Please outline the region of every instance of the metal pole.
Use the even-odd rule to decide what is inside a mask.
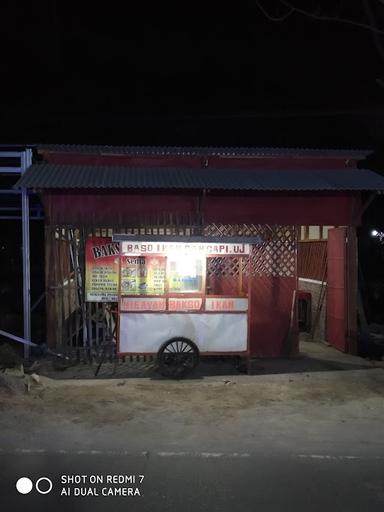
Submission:
[[[23,280],[23,309],[24,331],[24,339],[30,342],[31,338],[31,315],[30,292],[30,243],[29,220],[29,200],[28,191],[26,188],[22,188],[22,246]],[[21,156],[21,173],[24,173],[32,163],[32,149],[26,149]],[[30,346],[26,344],[24,346],[24,358],[29,360],[30,354]]]

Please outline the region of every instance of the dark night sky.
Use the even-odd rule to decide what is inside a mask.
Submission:
[[[273,23],[263,15],[255,2],[178,3],[171,6],[164,2],[138,2],[54,0],[23,1],[5,0],[0,4],[1,74],[0,143],[60,143],[150,145],[286,146],[339,147],[371,147],[377,150],[374,166],[383,170],[384,140],[384,87],[377,83],[377,79],[384,81],[384,57],[380,57],[370,31],[334,22],[321,22],[293,13],[285,22]],[[363,7],[366,1],[375,12],[377,25],[384,28],[384,4],[377,0],[291,0],[294,5],[315,11],[321,5],[324,12],[334,15],[340,4],[342,16],[367,22]],[[366,268],[376,272],[382,262],[381,252],[376,251],[380,264],[371,261],[375,246],[368,233],[371,227],[384,229],[381,201],[365,215],[362,254],[371,258]],[[281,0],[259,0],[273,14],[282,14]]]
[[[180,4],[172,9],[161,2],[117,2],[87,3],[73,1],[41,0],[37,2],[8,2],[2,6],[2,67],[7,84],[2,83],[1,138],[6,142],[55,142],[127,144],[175,144],[365,146],[380,145],[384,131],[384,89],[376,80],[384,77],[384,67],[369,31],[337,23],[316,21],[294,13],[285,22],[274,23],[266,19],[255,3],[217,4],[215,8],[197,4]],[[345,2],[344,15],[364,21],[362,1]],[[317,4],[313,1],[294,0],[295,5],[311,8]],[[325,11],[332,13],[337,2],[321,1]],[[261,0],[275,14],[278,1]],[[372,7],[379,6],[379,0],[370,0]]]

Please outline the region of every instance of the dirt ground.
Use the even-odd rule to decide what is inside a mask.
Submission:
[[[20,449],[97,449],[142,451],[151,450],[190,450],[219,449],[252,450],[269,441],[275,446],[305,450],[306,442],[317,443],[322,450],[339,439],[344,450],[358,449],[360,443],[372,445],[373,450],[384,450],[382,427],[384,419],[384,369],[377,368],[345,371],[317,372],[250,376],[246,375],[216,376],[195,380],[174,381],[143,379],[75,380],[56,380],[41,376],[37,378],[24,375],[19,369],[7,370],[0,375],[0,410],[1,420],[0,447]]]
[[[337,375],[332,373],[314,375],[310,373],[252,377],[244,376],[221,378],[208,378],[203,381],[186,380],[182,381],[153,381],[145,379],[138,379],[70,381],[59,381],[40,376],[37,383],[31,376],[23,376],[19,370],[7,370],[0,378],[0,406],[2,411],[12,409],[14,413],[20,410],[33,409],[34,414],[54,416],[58,418],[67,418],[90,427],[110,424],[115,425],[142,418],[146,413],[166,410],[170,413],[183,415],[187,423],[204,421],[215,422],[254,407],[301,402],[319,406],[326,404],[345,404],[367,400],[384,399],[384,370],[370,370],[369,372]],[[26,390],[30,381],[30,391]]]
[[[78,450],[97,450],[138,452],[161,451],[192,452],[208,450],[254,451],[268,446],[269,450],[335,452],[354,453],[360,450],[384,453],[384,364],[341,353],[322,344],[303,341],[300,356],[293,360],[260,360],[255,362],[252,375],[240,374],[235,367],[227,362],[203,362],[192,377],[181,381],[170,381],[159,377],[153,365],[119,363],[116,369],[113,363],[106,363],[98,378],[94,377],[95,365],[78,365],[63,372],[54,371],[48,361],[36,366],[36,374],[25,374],[20,367],[20,360],[13,360],[13,367],[0,371],[0,450],[74,451]]]

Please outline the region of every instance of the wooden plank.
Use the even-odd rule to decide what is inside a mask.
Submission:
[[[87,323],[87,305],[85,293],[85,265],[86,243],[89,231],[86,227],[80,228],[80,233],[78,246],[78,257],[77,261],[78,267],[79,293],[79,297],[81,301],[82,320],[83,342],[83,353],[85,350],[85,348],[88,344],[88,336],[89,338]]]
[[[104,302],[101,304],[102,308],[102,312],[103,324],[102,335],[101,344],[104,345],[105,345],[106,341],[106,303]]]
[[[74,343],[75,347],[79,348],[80,338],[80,330],[81,312],[80,287],[78,279],[78,274],[79,270],[78,265],[78,253],[77,230],[71,230],[70,235],[71,240],[72,260],[74,280],[74,287],[76,304],[75,327],[75,339]]]
[[[315,312],[315,317],[311,327],[311,339],[314,340],[316,332],[317,327],[319,322],[326,294],[326,286],[327,264],[327,252],[324,253],[323,260],[322,271],[321,286],[320,290],[317,304]]]
[[[56,312],[56,305],[55,301],[56,299],[54,285],[54,261],[55,261],[53,253],[53,228],[49,225],[45,225],[45,277],[46,299],[46,334],[48,347],[52,349],[56,347],[56,325],[57,321]]]
[[[73,329],[72,322],[73,318],[72,313],[73,309],[72,284],[71,273],[70,250],[70,236],[69,229],[67,226],[64,230],[64,234],[65,252],[66,253],[65,260],[65,270],[67,285],[67,298],[68,316],[67,320],[68,324],[69,342],[69,346],[73,347]]]
[[[239,269],[238,288],[238,293],[240,296],[243,295],[243,257],[240,257],[239,260]]]
[[[59,334],[59,339],[60,347],[65,346],[67,341],[67,338],[65,330],[65,311],[64,288],[64,281],[63,262],[62,239],[62,229],[61,227],[57,229],[58,236],[57,241],[57,269],[58,273],[57,275],[58,297],[58,301],[59,313],[61,317],[61,322]]]
[[[93,346],[93,337],[92,320],[92,316],[94,312],[94,303],[92,302],[86,302],[87,313],[88,329],[88,345],[87,345],[89,349]],[[92,227],[90,231],[89,235],[93,237],[95,236],[95,229]],[[85,288],[85,284],[84,282],[84,286]]]
[[[300,241],[298,244],[298,273],[299,277],[319,280],[322,279],[322,262],[324,258],[324,254],[326,253],[327,241]]]
[[[347,332],[348,352],[357,356],[358,350],[358,345],[357,341],[358,333],[357,321],[358,287],[358,255],[356,231],[355,227],[349,227],[347,230],[347,253],[346,257],[347,271],[346,277],[347,285]]]
[[[344,352],[348,352],[347,327],[347,276],[346,239],[347,229],[344,227],[330,229],[328,235],[327,257],[328,261],[327,288],[327,341],[336,348]]]

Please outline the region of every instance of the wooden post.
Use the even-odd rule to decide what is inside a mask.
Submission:
[[[57,327],[56,346],[61,349],[65,344],[66,340],[65,333],[65,316],[64,283],[63,262],[62,239],[62,232],[63,228],[59,227],[57,230],[58,237],[55,236],[55,258],[56,280],[56,284],[57,298],[56,302],[57,308],[57,318],[56,316]]]

